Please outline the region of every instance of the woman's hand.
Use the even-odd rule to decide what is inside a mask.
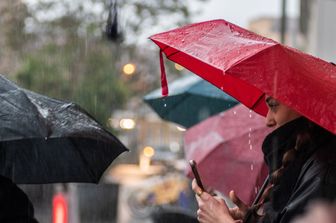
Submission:
[[[229,196],[229,197],[231,200],[236,206],[236,207],[229,209],[230,213],[233,218],[233,219],[238,220],[243,220],[248,209],[248,206],[240,200],[238,196],[237,197],[234,191],[230,191]]]
[[[197,184],[195,180],[193,180],[192,184],[192,188],[194,192],[195,191],[198,204],[199,208],[197,212],[198,220],[202,223],[231,223],[238,222],[233,219],[233,218],[230,213],[230,211],[226,204],[224,200],[219,198],[220,197],[214,197],[210,195],[210,194],[206,192],[201,190],[201,189]]]

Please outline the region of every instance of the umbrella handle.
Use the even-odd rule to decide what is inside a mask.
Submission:
[[[252,206],[253,206],[257,204],[258,204],[259,201],[266,188],[269,183],[270,177],[270,175],[268,175],[265,180],[256,197],[252,204]]]
[[[244,223],[257,222],[257,220],[260,216],[255,213],[254,208],[259,202],[259,201],[263,194],[266,188],[269,183],[270,179],[270,175],[268,175],[265,180],[256,197],[251,206],[247,212],[245,216],[243,221]]]

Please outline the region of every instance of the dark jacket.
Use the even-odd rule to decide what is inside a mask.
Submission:
[[[285,223],[290,222],[296,217],[304,213],[308,205],[314,201],[321,200],[334,201],[336,197],[336,136],[333,134],[319,127],[313,125],[311,133],[311,140],[307,143],[301,146],[296,155],[295,160],[288,165],[281,178],[279,183],[275,185],[268,201],[264,203],[265,216],[258,221],[264,223]],[[304,118],[299,118],[282,126],[271,133],[265,139],[263,145],[263,150],[266,164],[268,165],[270,174],[282,165],[282,158],[284,153],[289,149],[295,147],[297,134],[304,129],[308,128],[310,122]]]
[[[9,179],[2,176],[0,176],[0,223],[38,223],[34,218],[34,213],[33,206],[26,194]]]

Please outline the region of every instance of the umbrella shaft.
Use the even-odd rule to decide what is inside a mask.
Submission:
[[[252,204],[253,207],[255,205],[258,204],[259,201],[269,182],[270,176],[271,175],[268,175],[259,191],[253,203]]]

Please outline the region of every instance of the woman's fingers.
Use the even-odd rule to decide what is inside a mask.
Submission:
[[[203,191],[197,184],[195,179],[193,179],[192,182],[192,189],[197,195],[201,195]]]
[[[241,202],[241,199],[236,195],[234,191],[230,191],[229,196],[232,201],[240,210],[240,211],[245,212],[247,211],[248,207],[242,200]]]
[[[200,223],[218,223],[222,222],[229,223],[235,223],[233,219],[230,215],[229,209],[228,208],[224,200],[213,196],[206,191],[203,191],[197,184],[195,178],[192,182],[192,188],[193,190],[196,194],[196,198],[198,205],[199,208],[197,212],[197,218]]]
[[[248,207],[248,206],[244,204],[234,192],[235,191],[230,191],[229,196],[233,203],[236,204],[237,207],[232,208],[229,210],[231,215],[235,220],[239,220],[244,219],[244,217],[247,211]]]

